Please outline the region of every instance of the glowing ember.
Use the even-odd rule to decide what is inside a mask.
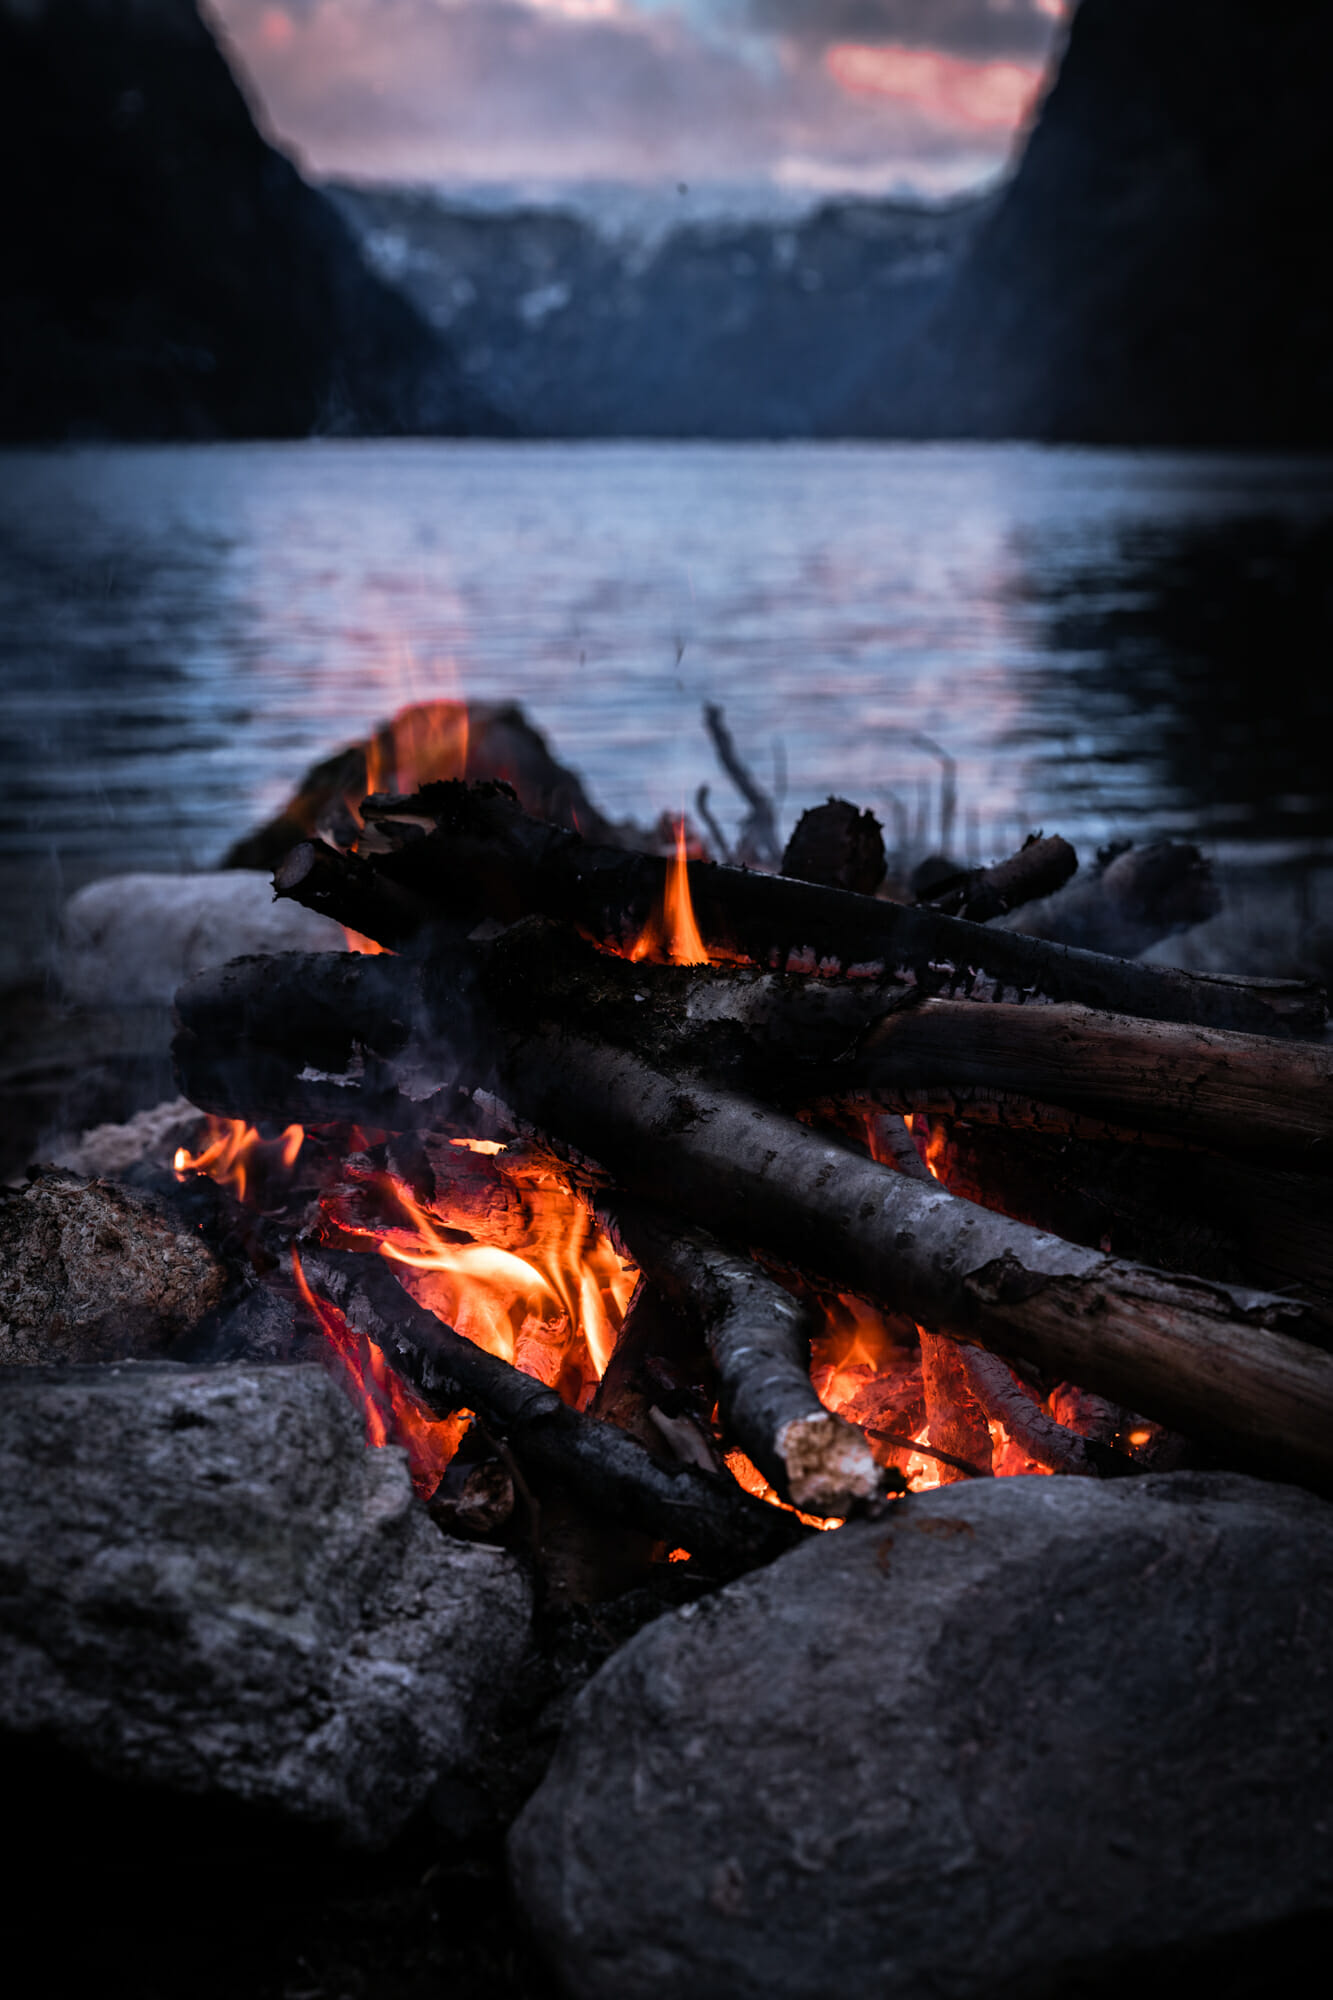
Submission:
[[[363,1410],[368,1445],[378,1448],[392,1443],[406,1448],[413,1487],[422,1499],[431,1498],[470,1424],[472,1413],[462,1410],[442,1419],[435,1416],[416,1393],[386,1361],[379,1346],[352,1331],[341,1311],[313,1293],[295,1248],[291,1248],[292,1269],[300,1295],[332,1347]]]
[[[803,1513],[784,1502],[746,1455],[736,1447],[725,1453],[725,1463],[738,1483],[749,1493],[782,1510],[792,1512],[806,1525],[820,1530],[835,1529],[845,1524],[841,1518],[817,1516]]]
[[[306,1135],[302,1125],[290,1124],[276,1140],[264,1140],[256,1128],[241,1120],[211,1116],[207,1119],[203,1148],[195,1155],[183,1147],[176,1149],[172,1167],[179,1178],[190,1172],[204,1173],[216,1181],[232,1188],[238,1200],[244,1201],[255,1175],[291,1174]]]

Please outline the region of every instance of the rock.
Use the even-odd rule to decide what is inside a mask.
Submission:
[[[321,1369],[124,1364],[101,1369],[0,1370],[0,1727],[15,1733],[41,1732],[106,1774],[274,1806],[362,1845],[386,1841],[462,1758],[525,1648],[530,1592],[518,1565],[502,1551],[447,1541],[414,1500],[403,1453],[365,1447],[356,1412]]]
[[[55,1173],[41,1175],[19,1190],[0,1190],[0,1364],[105,1361],[120,1357],[157,1355],[219,1302],[228,1275],[201,1237],[133,1191],[108,1181],[86,1181]]]
[[[641,1631],[579,1695],[552,1766],[510,1836],[519,1898],[579,2000],[638,2000],[687,1992],[696,2000],[826,2000],[827,1995],[1029,1996],[1120,1954],[1188,1947],[1333,1905],[1333,1507],[1302,1492],[1233,1476],[1177,1473],[1124,1482],[1029,1478],[971,1482],[897,1503],[884,1518],[815,1538],[768,1568]]]
[[[406,300],[370,273],[336,209],[258,131],[247,98],[214,38],[218,17],[192,0],[8,0],[0,9],[0,180],[25,189],[11,216],[5,263],[6,312],[0,320],[0,437],[30,439],[272,437],[320,432],[449,432],[493,427],[493,419],[447,343]]]
[[[346,935],[341,926],[289,901],[276,901],[267,875],[240,870],[183,876],[132,874],[110,877],[91,884],[74,895],[65,906],[57,970],[66,998],[83,1005],[124,1007],[171,1003],[177,988],[196,973],[237,956],[299,950],[346,950]]]
[[[1081,876],[1054,894],[998,919],[995,927],[1117,957],[1138,957],[1160,940],[1199,925],[1215,915],[1220,901],[1210,862],[1194,844],[1163,841],[1110,854],[1098,868]]]

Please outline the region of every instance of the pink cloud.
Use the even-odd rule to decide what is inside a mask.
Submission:
[[[1042,70],[1012,61],[976,62],[932,50],[839,43],[825,51],[825,64],[831,76],[850,96],[879,98],[916,106],[945,123],[987,129],[1014,129],[1028,117],[1042,80]]]
[[[707,32],[693,14],[631,0],[208,0],[268,130],[316,173],[411,179],[617,178],[690,182],[762,179],[820,189],[914,187],[942,194],[976,183],[1002,166],[1039,72],[1011,58],[962,60],[928,49],[862,43],[866,28],[850,26],[870,0],[838,0],[849,26],[830,50],[775,23],[764,35]],[[937,8],[942,0],[872,0],[883,15]],[[984,0],[946,0],[969,20]],[[780,0],[784,7],[813,7],[816,0]]]

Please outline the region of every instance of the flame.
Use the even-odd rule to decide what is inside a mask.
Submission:
[[[299,1293],[332,1347],[364,1411],[367,1445],[377,1448],[393,1443],[406,1448],[413,1488],[424,1501],[435,1492],[471,1421],[471,1412],[460,1410],[443,1419],[436,1417],[411,1387],[390,1367],[377,1344],[353,1332],[340,1309],[319,1298],[311,1289],[295,1246],[291,1250],[292,1268]]]
[[[734,1447],[725,1452],[725,1463],[738,1483],[747,1492],[782,1510],[794,1513],[805,1525],[821,1530],[835,1529],[844,1525],[844,1519],[836,1517],[824,1517],[803,1513],[783,1500],[745,1453]]]
[[[288,1174],[294,1166],[306,1134],[300,1124],[288,1125],[277,1140],[264,1140],[256,1128],[242,1120],[208,1116],[204,1144],[200,1153],[192,1155],[185,1146],[175,1150],[172,1167],[179,1178],[190,1172],[205,1173],[220,1184],[231,1186],[238,1200],[244,1202],[254,1171],[261,1168],[271,1173],[276,1167]]]
[[[387,1173],[371,1177],[408,1225],[367,1227],[327,1200],[326,1209],[341,1230],[374,1238],[380,1253],[414,1274],[408,1286],[415,1298],[484,1350],[510,1362],[580,1406],[588,1400],[611,1355],[637,1277],[572,1192],[559,1186],[554,1175],[539,1176],[543,1198],[522,1204],[522,1242],[511,1248],[473,1238],[474,1211],[427,1210],[397,1177]],[[469,1141],[467,1151],[504,1151],[497,1142]]]
[[[342,926],[347,948],[350,952],[366,955],[383,955],[387,949],[376,941],[365,936],[346,926]]]
[[[466,776],[470,728],[467,703],[460,700],[434,700],[408,705],[378,729],[365,745],[366,793],[412,793],[427,783]]]
[[[702,965],[710,962],[694,913],[688,871],[688,857],[685,821],[683,816],[676,822],[674,855],[668,865],[661,911],[654,913],[626,954],[633,963],[651,956],[678,965]]]

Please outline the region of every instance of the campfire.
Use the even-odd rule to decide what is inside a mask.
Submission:
[[[344,925],[350,951],[233,961],[178,993],[177,1072],[209,1127],[175,1162],[177,1176],[209,1175],[246,1209],[268,1283],[294,1288],[364,1413],[368,1442],[405,1447],[418,1493],[454,1531],[543,1548],[578,1529],[580,1588],[594,1598],[638,1567],[681,1561],[729,1575],[910,1491],[989,1476],[1068,1474],[1119,1479],[1201,1458],[1327,1484],[1333,1464],[1328,1262],[1321,1215],[1330,1108],[1321,995],[1290,982],[1199,977],[1056,945],[995,921],[1062,886],[1077,864],[1066,842],[1038,837],[994,868],[940,872],[910,901],[883,896],[884,846],[873,817],[839,800],[804,815],[775,871],[710,860],[682,818],[649,831],[610,827],[568,772],[533,765],[508,711],[423,704],[316,772],[255,844],[275,866],[276,892]],[[709,729],[747,799],[750,859],[772,838],[773,813],[714,710]]]
[[[515,709],[441,702],[413,709],[310,773],[284,811],[232,851],[241,897],[277,889],[253,954],[221,948],[176,990],[173,1056],[182,1097],[90,1132],[0,1203],[0,1464],[7,1508],[4,1726],[34,1748],[55,1740],[112,1780],[270,1814],[359,1848],[389,1907],[409,1877],[464,1963],[542,1956],[577,1994],[824,1991],[944,1984],[961,1995],[1049,1989],[1059,1968],[1147,1953],[1323,1906],[1333,1462],[1333,1270],[1326,1216],[1333,1077],[1321,992],[1293,981],[1195,976],[1057,940],[1148,937],[1214,903],[1202,858],[1168,844],[1080,869],[1066,841],[1037,835],[990,868],[886,847],[873,815],[843,799],[807,811],[788,837],[716,710],[705,721],[745,814],[729,840],[709,800],[652,827],[608,821]],[[315,948],[273,952],[274,912]],[[194,1853],[164,1807],[162,1852]]]

